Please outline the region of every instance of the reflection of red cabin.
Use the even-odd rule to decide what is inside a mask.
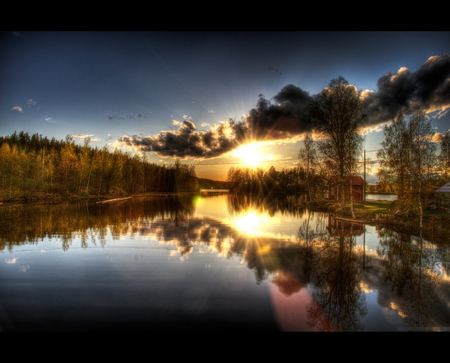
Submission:
[[[345,184],[345,199],[350,201],[350,180],[351,182],[352,197],[354,201],[364,201],[364,179],[359,176],[354,176],[350,177],[347,177]],[[340,200],[339,187],[337,182],[338,178],[335,176],[329,184],[329,200]]]

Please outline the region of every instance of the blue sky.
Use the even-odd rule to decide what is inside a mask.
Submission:
[[[130,152],[146,152],[149,162],[172,164],[177,156],[185,163],[195,163],[197,176],[224,181],[229,166],[243,166],[242,159],[233,152],[239,144],[233,135],[238,125],[244,125],[248,115],[257,108],[260,94],[275,106],[279,100],[288,101],[291,96],[301,96],[305,101],[324,90],[332,79],[341,75],[359,90],[369,90],[369,126],[364,148],[369,151],[378,149],[383,138],[382,127],[400,110],[411,112],[419,104],[430,112],[436,132],[444,133],[450,130],[450,116],[447,112],[450,105],[450,31],[151,31],[1,31],[0,36],[0,135],[10,135],[15,131],[36,132],[50,138],[63,139],[70,133],[79,144],[89,135],[93,147],[118,147]],[[297,162],[302,135],[301,129],[308,129],[308,121],[299,118],[295,127],[268,138],[260,146],[263,167],[274,165],[279,169],[293,166]],[[261,121],[254,117],[254,125]]]

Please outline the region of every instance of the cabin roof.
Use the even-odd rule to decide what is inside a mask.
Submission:
[[[450,192],[450,182],[449,182],[445,184],[436,190],[436,192],[445,193],[446,193]]]
[[[364,179],[360,176],[352,176],[351,179],[351,185],[364,185]],[[333,177],[334,182],[336,182],[337,178],[338,177]],[[347,177],[347,181],[348,179],[350,177]]]

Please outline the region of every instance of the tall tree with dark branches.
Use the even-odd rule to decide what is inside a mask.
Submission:
[[[346,200],[345,191],[345,186],[346,180],[350,177],[349,172],[353,171],[355,167],[349,168],[347,163],[356,161],[353,156],[358,148],[363,143],[362,129],[366,122],[368,117],[363,111],[360,93],[354,85],[350,85],[344,77],[340,76],[338,78],[332,79],[328,86],[323,90],[311,104],[310,111],[310,115],[321,138],[318,142],[318,148],[331,170],[335,170],[335,176],[337,180],[338,189],[338,193],[341,203],[341,208],[344,209]]]

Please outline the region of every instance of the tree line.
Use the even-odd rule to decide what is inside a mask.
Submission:
[[[28,198],[40,192],[47,193],[57,193],[64,196],[77,195],[125,195],[129,193],[152,192],[189,192],[198,190],[198,182],[194,166],[181,164],[180,159],[176,160],[174,164],[166,166],[148,162],[145,156],[131,155],[118,149],[111,152],[106,147],[100,148],[90,146],[90,139],[86,138],[83,145],[77,145],[69,134],[65,140],[50,139],[37,133],[30,135],[26,132],[22,131],[17,134],[16,130],[12,135],[0,137],[0,198],[4,200],[11,200],[19,198]]]

